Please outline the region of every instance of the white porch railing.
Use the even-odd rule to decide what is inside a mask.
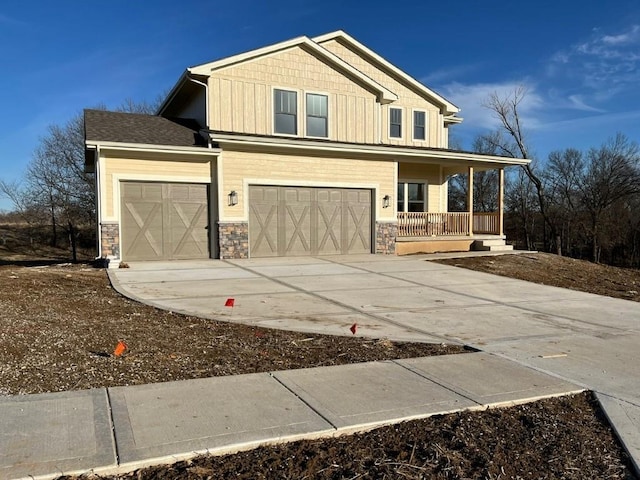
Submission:
[[[420,212],[398,212],[398,237],[444,236],[463,236],[469,234],[469,212],[452,212],[442,213]],[[488,213],[473,213],[473,234],[499,234],[499,214],[495,212]]]

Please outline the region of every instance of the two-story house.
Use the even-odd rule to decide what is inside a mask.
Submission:
[[[469,189],[472,198],[474,169],[499,169],[501,200],[505,166],[523,164],[526,160],[448,150],[448,129],[461,121],[458,108],[342,31],[311,38],[305,36],[186,69],[155,116],[91,110],[84,112],[88,169],[96,174],[99,252],[104,257],[128,261],[162,259],[221,258],[368,253],[407,253],[486,248],[491,244],[504,246],[502,199],[497,212],[474,212],[471,200],[467,212],[447,212],[447,178],[458,173],[470,174]]]

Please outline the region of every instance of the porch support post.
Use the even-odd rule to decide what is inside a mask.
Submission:
[[[498,206],[498,224],[499,232],[498,232],[500,236],[504,235],[504,191],[505,179],[504,168],[501,168],[498,170],[499,178]]]
[[[473,217],[474,207],[473,203],[474,191],[474,170],[473,166],[468,166],[468,197],[467,199],[469,215],[468,236],[473,236]]]

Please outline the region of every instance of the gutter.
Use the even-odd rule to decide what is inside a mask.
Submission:
[[[456,161],[461,163],[476,162],[503,165],[528,165],[532,160],[472,153],[430,149],[416,149],[392,147],[381,145],[355,144],[345,144],[329,142],[307,141],[303,143],[293,142],[287,139],[273,138],[266,137],[258,138],[251,136],[217,134],[213,132],[208,132],[212,142],[257,147],[284,148],[294,150],[306,150],[383,156],[395,160],[399,157],[418,160],[423,159]]]
[[[118,151],[136,151],[156,153],[168,153],[187,154],[208,156],[221,154],[221,149],[217,148],[196,147],[178,146],[161,145],[145,144],[129,143],[94,141],[87,140],[86,144],[88,148],[103,149]]]

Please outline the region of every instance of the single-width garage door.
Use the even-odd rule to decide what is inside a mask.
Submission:
[[[267,186],[250,186],[249,191],[250,216],[249,221],[249,248],[251,257],[371,253],[372,231],[372,190],[355,189]]]
[[[204,184],[192,184],[137,182],[121,182],[121,232],[122,258],[126,261],[209,258],[208,226],[208,186]]]

